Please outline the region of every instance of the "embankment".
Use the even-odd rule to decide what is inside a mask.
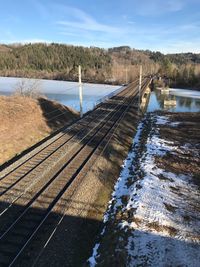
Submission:
[[[160,112],[158,113],[149,113],[140,124],[136,138],[134,139],[133,146],[125,162],[123,170],[119,178],[112,196],[112,200],[106,214],[104,228],[96,243],[93,255],[90,259],[91,266],[198,266],[199,261],[200,235],[199,227],[200,209],[200,186],[200,172],[199,121],[200,113],[174,113]]]
[[[65,125],[68,125],[78,118],[78,113],[73,110],[54,101],[49,100],[44,98],[33,99],[28,97],[16,96],[0,96],[0,165],[4,163],[22,152],[48,136],[52,133]]]

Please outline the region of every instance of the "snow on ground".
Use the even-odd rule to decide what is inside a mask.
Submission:
[[[117,182],[106,214],[104,220],[106,222],[113,220],[121,212],[130,216],[118,220],[118,228],[123,230],[127,233],[127,240],[125,249],[127,254],[126,266],[192,266],[196,267],[200,266],[200,194],[198,186],[193,183],[191,175],[180,174],[176,174],[158,167],[156,163],[156,158],[165,156],[168,153],[180,152],[182,153],[187,152],[187,146],[182,146],[181,149],[170,141],[162,139],[159,135],[159,127],[166,124],[176,128],[177,123],[170,123],[169,119],[165,116],[151,115],[152,128],[149,132],[145,145],[143,144],[142,133],[145,127],[145,119],[139,124],[137,134],[134,139],[132,149],[124,163],[123,169]],[[102,244],[98,244],[98,248],[95,248],[93,256],[90,259],[91,266],[95,266],[97,259],[101,257],[99,250]],[[106,232],[106,225],[103,231]]]

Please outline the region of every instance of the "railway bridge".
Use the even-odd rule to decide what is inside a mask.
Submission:
[[[88,113],[81,119],[58,133],[5,169],[0,174],[0,266],[81,266],[86,259],[90,256],[92,248],[95,242],[95,236],[100,231],[102,223],[102,217],[105,211],[113,185],[119,175],[120,167],[130,147],[140,115],[138,113],[138,80],[126,86],[121,92],[97,106],[93,111]],[[151,79],[143,79],[140,95],[144,96],[149,85]]]

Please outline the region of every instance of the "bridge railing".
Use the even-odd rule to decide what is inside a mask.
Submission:
[[[104,102],[114,96],[119,93],[125,89],[125,86],[121,86],[121,87],[117,89],[109,94],[99,99],[94,103],[94,107],[103,102]]]

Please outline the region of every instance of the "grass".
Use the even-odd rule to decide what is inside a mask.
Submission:
[[[78,118],[78,113],[65,107],[54,101],[51,101],[47,99],[33,99],[29,97],[15,96],[0,96],[0,122],[1,120],[0,129],[0,164],[2,164],[15,156],[43,139],[56,130]],[[51,111],[56,110],[57,117],[53,118],[56,113]],[[63,113],[64,110],[65,114],[58,116]]]

